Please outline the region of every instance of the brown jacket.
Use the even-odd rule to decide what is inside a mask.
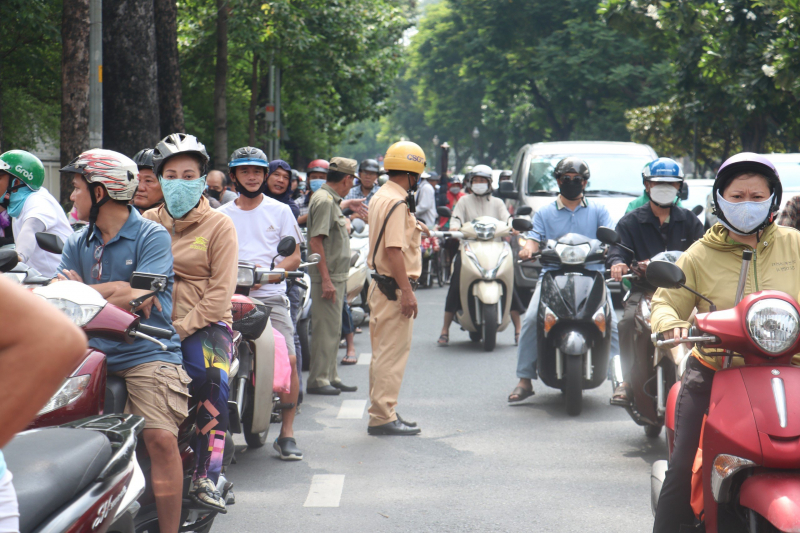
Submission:
[[[236,231],[233,222],[229,217],[210,208],[207,198],[202,197],[198,206],[190,211],[184,218],[176,220],[171,217],[163,204],[144,213],[144,217],[161,224],[171,233],[175,280],[173,295],[173,324],[182,340],[202,328],[221,321],[231,326],[232,322],[231,299],[236,287],[238,267],[238,244]]]

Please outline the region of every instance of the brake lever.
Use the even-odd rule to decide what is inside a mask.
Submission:
[[[687,343],[707,343],[716,344],[720,342],[718,338],[714,336],[708,336],[704,335],[702,336],[698,336],[675,339],[663,340],[656,340],[655,343],[656,347],[671,346]]]
[[[137,330],[135,330],[129,333],[131,336],[144,339],[154,343],[158,345],[163,351],[167,351],[167,346],[157,339],[141,332]]]

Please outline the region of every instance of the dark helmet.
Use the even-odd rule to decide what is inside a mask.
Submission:
[[[360,164],[358,169],[359,173],[363,171],[371,172],[380,173],[380,167],[378,162],[374,159],[364,159]]]
[[[588,180],[590,177],[590,171],[588,165],[581,158],[570,156],[559,161],[555,168],[554,173],[555,178],[559,179],[564,175],[571,172],[579,174],[584,180]]]
[[[306,171],[307,175],[313,172],[318,172],[327,174],[329,169],[329,164],[327,160],[321,159],[317,159],[310,162],[307,167]]]
[[[503,170],[499,175],[499,181],[502,181],[506,179],[510,179],[513,173],[509,170]]]
[[[744,173],[754,173],[764,176],[767,180],[773,195],[770,213],[761,225],[747,234],[753,234],[760,231],[771,223],[780,208],[782,196],[782,186],[778,172],[774,165],[764,156],[750,152],[742,152],[731,157],[722,164],[717,173],[712,189],[712,198],[714,202],[714,214],[727,225],[736,229],[727,219],[722,211],[718,206],[717,197],[722,196],[722,192],[732,180]]]
[[[144,169],[154,169],[153,155],[154,151],[153,149],[143,149],[136,153],[133,159],[137,166],[139,170]]]
[[[291,171],[291,181],[295,181],[299,182],[303,180],[302,179],[301,176],[297,170],[293,169]]]
[[[228,165],[230,169],[239,166],[249,165],[269,168],[269,162],[267,157],[263,151],[257,148],[247,146],[235,150],[231,155],[230,161]]]

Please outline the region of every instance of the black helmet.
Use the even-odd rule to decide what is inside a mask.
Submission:
[[[501,181],[507,178],[511,178],[512,174],[513,173],[509,170],[503,170],[499,175],[499,180]]]
[[[748,233],[738,232],[742,234],[755,234],[773,222],[775,213],[779,212],[782,196],[782,184],[777,170],[771,161],[762,155],[749,152],[742,152],[731,157],[722,164],[718,171],[712,188],[713,212],[724,223],[736,229],[727,219],[722,211],[718,206],[717,195],[721,196],[728,184],[734,179],[744,173],[755,173],[765,177],[773,194],[773,198],[769,216],[755,229]]]
[[[153,149],[143,149],[136,153],[133,159],[137,166],[139,170],[144,169],[154,169],[153,155],[154,151]]]
[[[247,146],[235,150],[231,155],[230,161],[228,165],[230,169],[239,166],[247,165],[258,166],[269,168],[269,162],[267,157],[263,151],[257,148]]]
[[[557,164],[554,171],[554,175],[556,179],[560,179],[564,175],[571,172],[579,174],[584,180],[588,180],[590,177],[590,173],[588,165],[581,158],[569,156],[563,159]]]
[[[363,171],[379,173],[380,169],[379,163],[374,159],[364,159],[360,164],[358,169],[359,173]]]

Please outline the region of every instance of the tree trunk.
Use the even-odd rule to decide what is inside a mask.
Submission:
[[[253,59],[251,85],[251,93],[249,115],[249,146],[255,146],[256,130],[256,110],[258,95],[258,56],[254,54]]]
[[[751,116],[740,131],[742,146],[743,151],[748,152],[762,153],[765,145],[768,132],[768,125],[766,116],[761,114]]]
[[[227,0],[216,0],[217,10],[217,33],[216,40],[217,47],[215,77],[214,104],[214,168],[225,172],[227,168],[227,123],[226,100],[227,66],[227,27],[228,5]]]
[[[103,48],[104,66],[103,117],[104,147],[131,156],[143,148],[153,148],[159,139],[158,125],[159,121],[155,26],[153,0],[103,0]]]
[[[4,133],[3,122],[3,87],[2,60],[0,60],[0,153],[4,153],[6,151],[3,137]]]
[[[89,42],[90,38],[90,0],[71,0],[64,3],[62,13],[62,58],[61,62],[62,94],[60,137],[60,162],[64,166],[89,147],[89,102],[90,68]],[[60,180],[60,203],[64,206],[68,201],[72,188],[70,175],[62,174]]]
[[[160,137],[165,137],[171,133],[185,132],[185,127],[182,103],[181,81],[177,39],[177,9],[176,0],[154,0],[154,15],[156,34],[157,69],[158,87],[158,95],[160,126]]]

